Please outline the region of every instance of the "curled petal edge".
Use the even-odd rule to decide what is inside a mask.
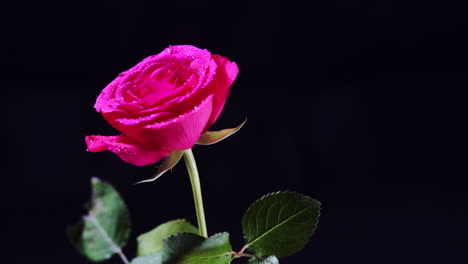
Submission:
[[[200,136],[196,143],[196,144],[201,145],[211,145],[219,142],[223,140],[232,135],[238,131],[244,126],[247,121],[247,119],[245,119],[241,124],[234,128],[219,130],[221,131],[210,131],[206,132]]]
[[[169,155],[171,153],[168,151],[162,151],[149,149],[144,146],[135,140],[125,135],[112,136],[108,136],[92,135],[85,138],[87,145],[87,151],[92,152],[99,152],[107,150],[112,152],[116,154],[123,160],[128,163],[133,164],[137,166],[145,166],[156,162]]]
[[[136,183],[137,184],[146,183],[154,181],[164,174],[166,172],[171,169],[179,162],[185,151],[186,150],[174,150],[165,158],[163,160],[160,167],[159,167],[157,172],[150,178]]]

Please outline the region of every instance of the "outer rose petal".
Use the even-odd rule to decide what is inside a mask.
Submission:
[[[135,138],[136,140],[150,144],[153,149],[161,149],[169,151],[174,150],[183,150],[191,148],[197,141],[206,126],[212,112],[213,104],[213,95],[210,95],[197,106],[194,106],[192,111],[189,112],[166,122],[157,123],[145,126],[141,131],[138,137]]]
[[[158,150],[148,149],[143,146],[138,142],[124,135],[114,136],[101,136],[97,135],[95,136],[87,136],[85,139],[88,147],[88,151],[93,152],[99,152],[103,151],[108,150],[116,154],[123,160],[128,163],[133,164],[139,166],[143,166],[155,163],[161,159],[169,155],[171,153],[164,151]]]
[[[239,71],[236,63],[230,61],[226,58],[219,55],[212,55],[212,59],[216,62],[217,68],[215,76],[211,83],[208,84],[206,88],[210,90],[212,94],[215,95],[213,103],[213,112],[204,131],[207,131],[212,124],[217,120],[222,111],[230,90],[230,87],[236,78]]]

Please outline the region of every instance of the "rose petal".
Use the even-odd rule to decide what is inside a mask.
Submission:
[[[151,147],[156,149],[171,150],[182,150],[191,148],[196,142],[206,126],[212,111],[213,97],[211,94],[197,106],[194,107],[192,111],[181,115],[168,121],[147,125],[142,129],[140,134],[135,138],[139,141],[151,144]]]
[[[187,60],[192,61],[197,58],[205,60],[209,60],[211,56],[210,52],[205,49],[200,49],[196,47],[189,45],[174,45],[176,46],[171,46],[167,48],[161,53],[160,52],[161,57],[164,57],[169,55],[169,57],[177,57],[177,59],[182,60]]]
[[[174,85],[169,83],[157,81],[148,81],[143,85],[146,86],[151,91],[141,99],[140,104],[142,103],[144,105],[149,108],[153,108],[156,103],[163,98],[168,94],[174,89]]]
[[[99,152],[103,151],[108,150],[116,154],[123,160],[128,163],[133,164],[139,166],[143,166],[155,163],[170,154],[170,152],[163,151],[159,150],[155,150],[146,148],[138,142],[125,135],[113,136],[103,136],[95,135],[93,136],[88,136],[85,138],[87,145],[88,149],[87,150],[91,152]]]
[[[146,126],[160,123],[164,123],[195,110],[198,105],[209,96],[201,90],[186,97],[180,97],[158,108],[156,107],[151,111],[143,111],[134,116],[129,116],[119,112],[105,113],[102,114],[108,123],[118,130],[125,134],[134,138],[139,138],[138,132]]]
[[[212,91],[211,93],[215,95],[213,103],[213,112],[204,131],[207,131],[212,124],[217,120],[222,111],[230,90],[230,87],[236,78],[239,71],[236,63],[230,61],[226,58],[219,55],[213,55],[212,57],[217,64],[217,68],[215,76],[211,83],[210,82],[206,88]]]

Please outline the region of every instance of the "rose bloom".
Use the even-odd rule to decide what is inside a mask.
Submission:
[[[183,150],[191,148],[202,134],[206,132],[219,116],[229,93],[230,87],[239,72],[236,64],[219,55],[213,55],[209,51],[186,45],[171,46],[159,54],[148,57],[127,71],[123,72],[119,76],[103,89],[94,106],[109,124],[121,132],[121,135],[111,136],[92,135],[85,138],[89,152],[111,151],[116,154],[124,161],[138,166],[142,166],[154,163],[167,156],[174,150]]]

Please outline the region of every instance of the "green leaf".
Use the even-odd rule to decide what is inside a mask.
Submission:
[[[210,131],[206,132],[200,136],[196,143],[196,144],[201,145],[211,145],[217,143],[234,134],[240,130],[243,127],[247,120],[241,123],[241,124],[234,128],[219,130],[221,131]]]
[[[167,237],[163,240],[164,250],[162,259],[164,264],[229,264],[233,258],[232,250],[229,239],[229,233],[222,233],[214,235],[208,238],[205,238],[195,234],[187,233],[180,233],[178,234]]]
[[[174,167],[180,160],[183,155],[185,150],[174,150],[165,158],[163,160],[160,166],[157,171],[151,178],[137,182],[137,184],[144,183],[146,183],[154,181],[164,174],[166,172]]]
[[[198,229],[190,223],[183,219],[179,219],[164,223],[150,231],[141,235],[137,238],[138,244],[138,248],[137,252],[138,256],[143,256],[151,254],[163,248],[163,238],[178,233],[191,233],[198,234]]]
[[[162,264],[162,251],[160,250],[150,255],[139,257],[136,258],[132,260],[130,264]]]
[[[130,233],[130,220],[127,208],[123,200],[114,188],[110,185],[101,181],[94,177],[91,182],[93,191],[88,214],[84,216],[78,224],[68,227],[67,231],[69,238],[78,251],[90,260],[95,262],[105,260],[109,258],[115,253],[120,252],[122,248],[128,240]]]
[[[244,216],[242,225],[244,235],[249,251],[262,256],[271,256],[284,257],[295,253],[304,247],[316,228],[320,212],[320,202],[298,193],[290,192],[277,192],[265,196],[255,202],[247,211]]]
[[[279,264],[279,260],[274,256],[271,256],[265,259],[253,258],[249,259],[248,264]]]

